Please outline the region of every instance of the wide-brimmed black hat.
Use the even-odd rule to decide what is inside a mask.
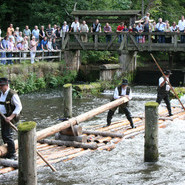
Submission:
[[[167,75],[171,75],[172,74],[170,70],[167,70],[163,72],[165,73],[163,74]]]
[[[122,85],[128,85],[128,80],[127,79],[123,79],[122,81]]]
[[[4,77],[5,78],[0,78],[0,86],[4,85],[8,85],[8,84],[10,81],[8,79]]]

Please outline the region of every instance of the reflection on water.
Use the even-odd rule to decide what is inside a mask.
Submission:
[[[144,163],[143,160],[144,138],[142,134],[132,139],[127,139],[118,144],[116,148],[110,152],[106,151],[98,151],[90,152],[85,155],[64,163],[62,161],[54,165],[58,171],[57,173],[52,173],[48,167],[43,168],[38,171],[38,184],[43,185],[58,185],[62,184],[66,185],[97,184],[97,185],[104,184],[108,185],[123,184],[149,185],[154,184],[184,184],[185,180],[185,147],[184,143],[185,137],[184,131],[185,131],[184,121],[175,121],[164,129],[159,129],[159,151],[160,153],[159,162],[152,164]],[[38,97],[37,93],[21,97],[24,107],[23,120],[35,120],[38,124],[37,130],[50,126],[59,122],[58,119],[63,116],[61,90],[55,90],[49,93],[41,93]],[[108,102],[111,96],[106,93],[97,97],[91,97],[80,99],[73,100],[73,112],[74,116],[78,115]],[[152,102],[155,100],[155,87],[150,87],[150,91],[148,87],[134,87],[133,91],[138,97],[133,99],[130,103],[130,109],[133,115],[143,112],[145,102],[149,100],[141,97],[149,95],[153,96]],[[88,121],[82,123],[83,126],[90,125],[105,124],[106,116],[107,112],[106,112]],[[0,176],[0,183],[5,184],[10,184],[17,181],[17,175],[15,171],[6,175]],[[119,114],[115,114],[113,121],[118,120],[123,116]],[[138,99],[139,96],[142,98]]]

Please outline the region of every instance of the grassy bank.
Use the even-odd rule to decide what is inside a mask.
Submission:
[[[19,94],[23,94],[32,92],[47,88],[51,88],[61,86],[65,84],[65,83],[72,82],[75,80],[77,73],[76,71],[67,70],[64,63],[60,62],[56,63],[50,62],[38,62],[40,63],[30,64],[21,64],[6,66],[1,66],[0,69],[0,76],[2,77],[6,77],[11,80],[11,88],[15,89]]]

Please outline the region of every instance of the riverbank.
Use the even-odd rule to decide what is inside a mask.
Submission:
[[[28,64],[20,64],[4,66],[0,66],[0,76],[2,77],[6,77],[11,80],[11,88],[15,89],[19,94],[23,94],[32,92],[47,88],[53,88],[61,86],[65,84],[65,83],[74,82],[75,79],[77,75],[77,72],[73,70],[68,70],[66,67],[64,62],[38,62],[40,63]]]

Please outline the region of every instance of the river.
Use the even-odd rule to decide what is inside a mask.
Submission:
[[[86,185],[91,184],[96,185],[112,185],[119,184],[123,185],[132,184],[140,185],[163,184],[168,184],[181,185],[185,184],[185,133],[184,135],[185,127],[185,121],[174,120],[173,122],[169,121],[170,123],[166,129],[159,129],[159,162],[152,164],[143,162],[144,152],[144,134],[139,135],[132,139],[126,139],[119,143],[115,149],[111,151],[98,151],[92,152],[67,162],[60,162],[54,165],[58,172],[53,174],[47,166],[38,170],[38,184],[43,185]],[[46,92],[29,94],[21,96],[24,109],[22,119],[22,121],[28,121],[33,120],[37,122],[37,130],[45,128],[59,122],[59,118],[63,117],[62,112],[62,90],[59,89]],[[133,99],[130,103],[130,109],[133,115],[136,115],[144,112],[144,104],[148,101],[155,101],[156,95],[156,87],[150,87],[136,86],[132,88],[133,92]],[[112,91],[105,91],[105,93],[95,97],[90,96],[86,98],[78,99],[73,100],[73,116],[75,116],[90,110],[108,102],[112,94]],[[107,112],[105,112],[88,121],[81,123],[82,126],[102,124],[106,124],[106,118]],[[17,184],[17,172],[10,172],[12,173],[0,176],[0,184]],[[113,121],[118,120],[123,117],[119,114],[115,114]]]

